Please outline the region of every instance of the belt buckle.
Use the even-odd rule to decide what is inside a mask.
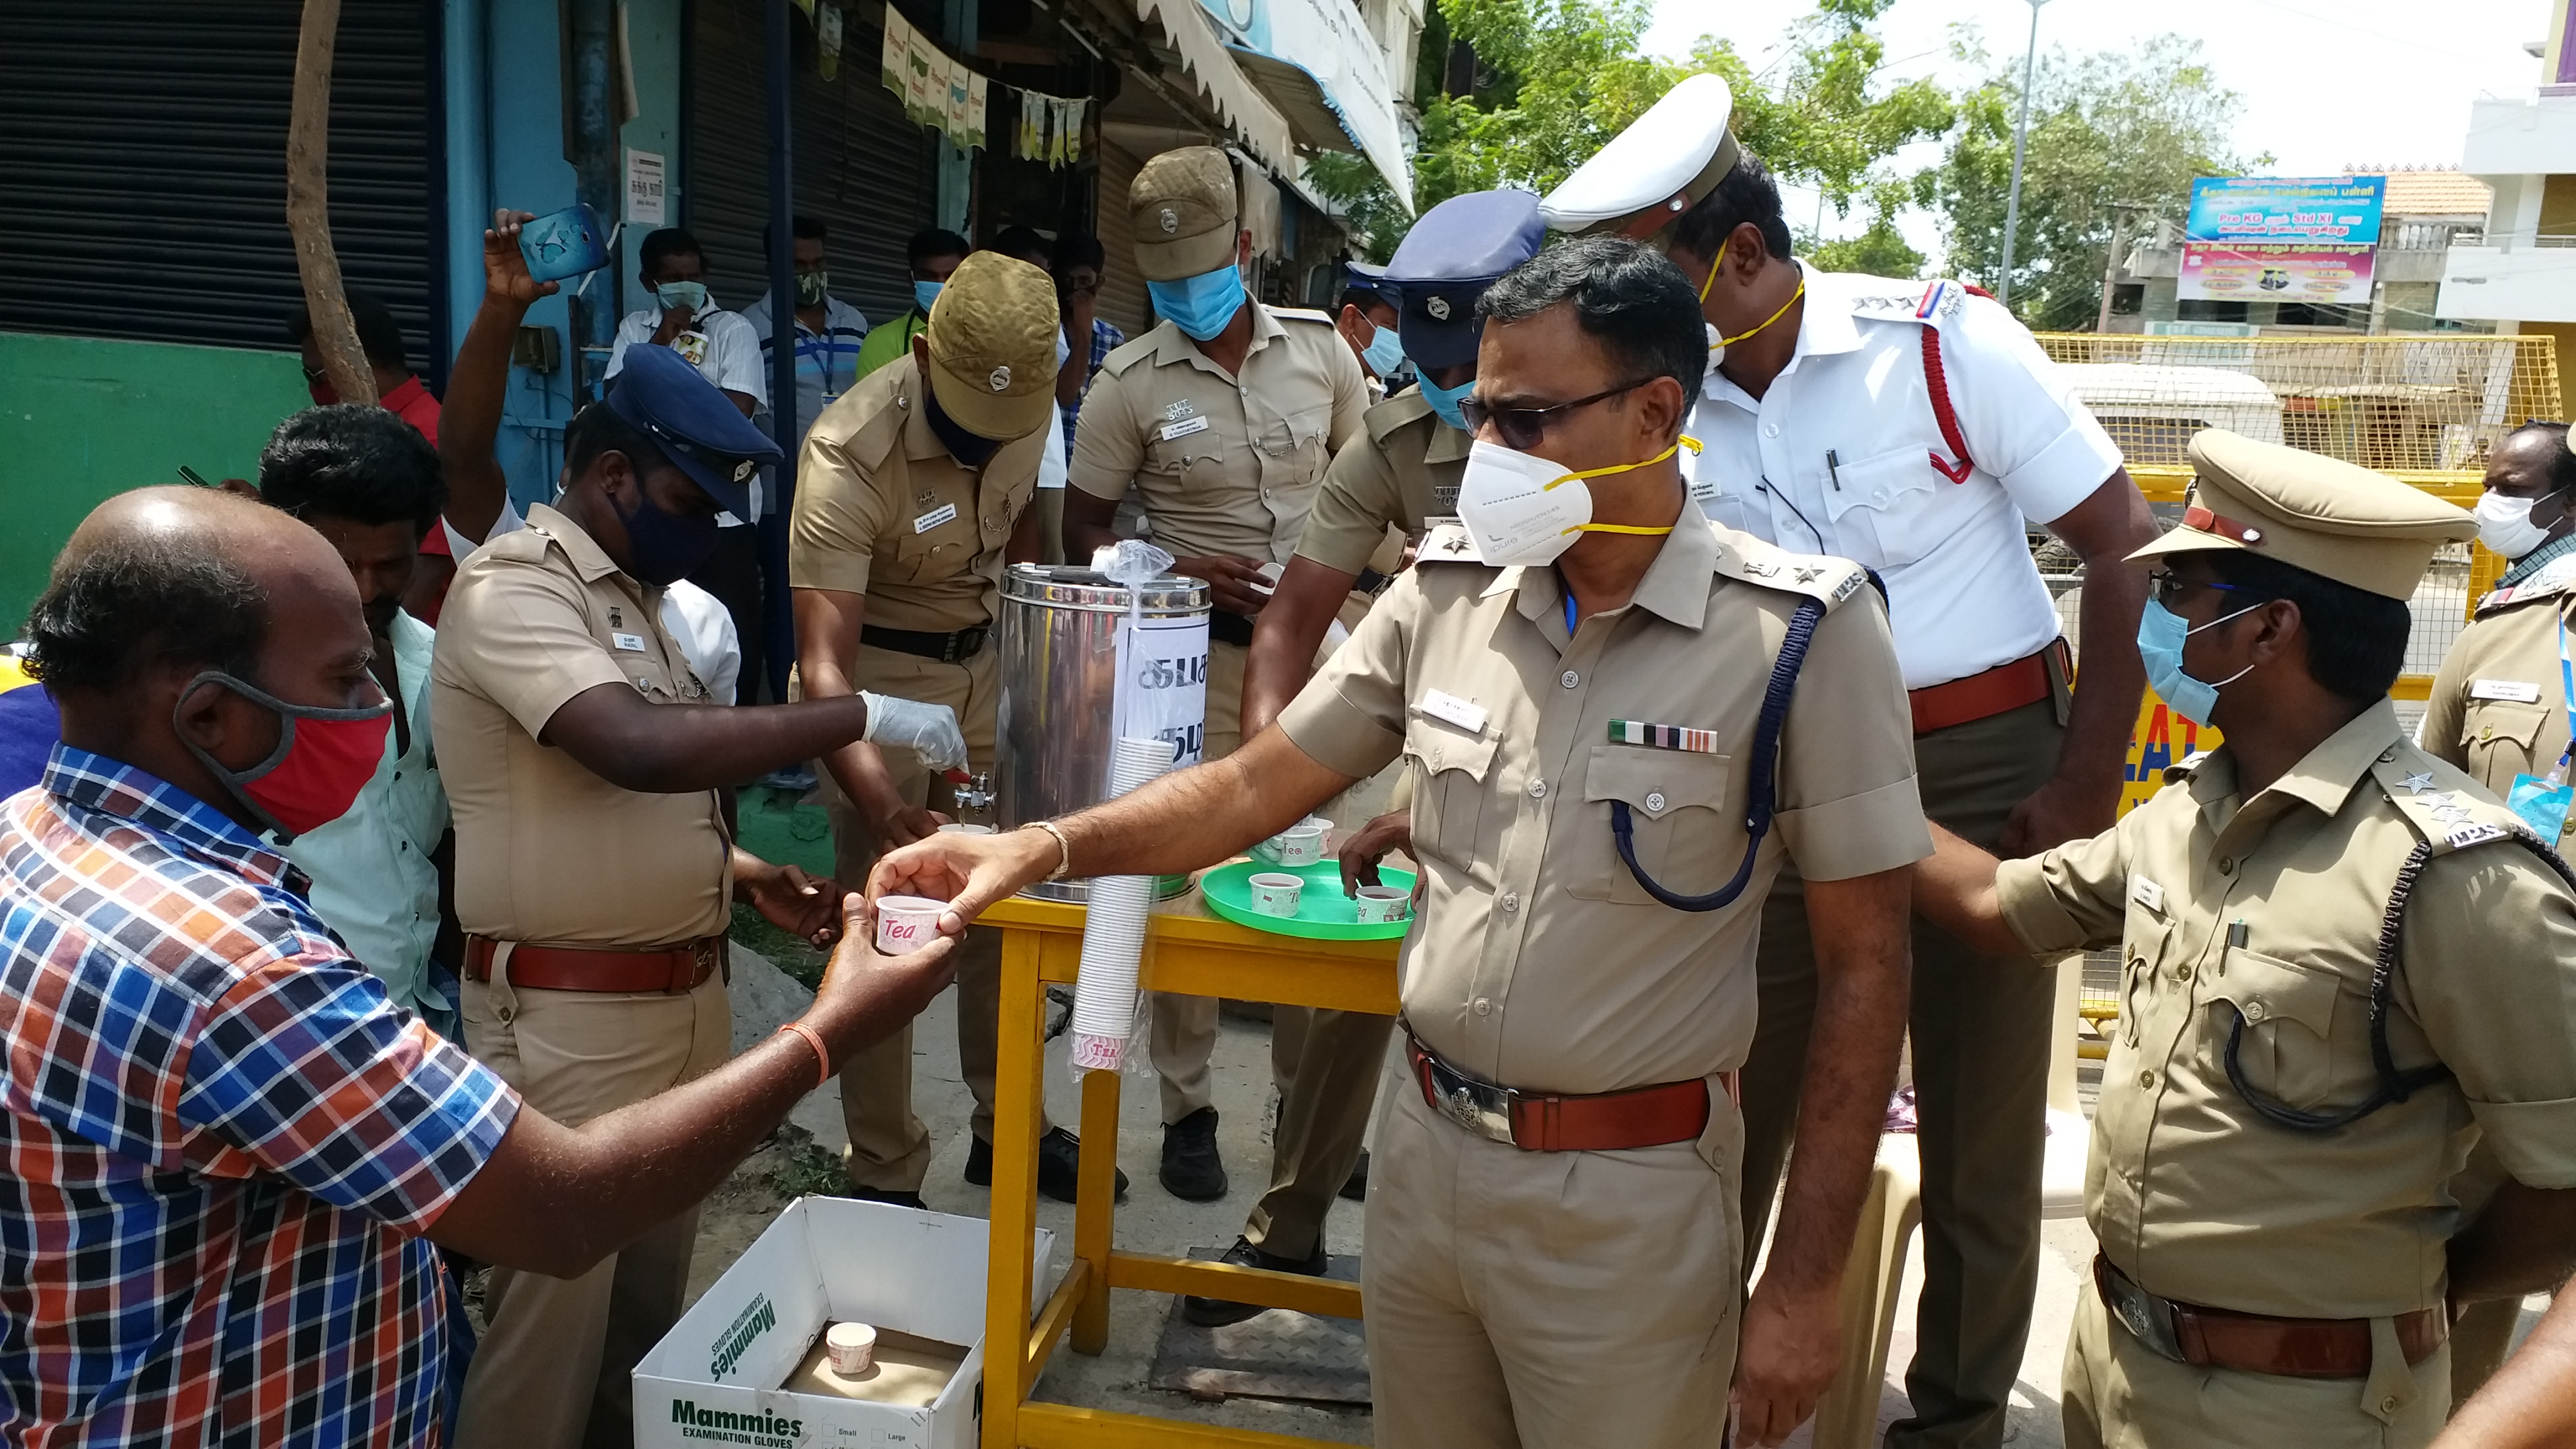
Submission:
[[[684,975],[675,974],[674,982],[667,990],[669,994],[684,994],[694,989],[701,971],[711,974],[720,966],[718,955],[723,937],[711,937],[694,940],[687,949],[691,969]]]
[[[1466,1078],[1425,1051],[1439,1110],[1462,1129],[1501,1143],[1516,1145],[1510,1111],[1511,1090]]]
[[[2134,1338],[2155,1353],[2175,1362],[2189,1362],[2179,1342],[2169,1309],[2162,1300],[2153,1298],[2113,1269],[2107,1269],[2098,1277],[2113,1315]]]

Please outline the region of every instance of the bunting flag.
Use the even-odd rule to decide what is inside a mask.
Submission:
[[[977,149],[987,146],[987,129],[986,114],[988,95],[988,81],[983,75],[968,72],[966,86],[966,117],[962,137],[962,149]]]
[[[1077,98],[1064,102],[1065,122],[1064,160],[1069,164],[1080,162],[1082,151],[1082,136],[1089,99]]]
[[[941,124],[945,108],[944,89],[946,58],[920,33],[907,27],[906,85],[905,102],[907,115],[918,124],[935,126]]]
[[[943,53],[942,59],[946,61],[944,110],[940,126],[952,146],[963,149],[968,131],[969,80],[971,73],[963,63]]]
[[[881,84],[900,99],[905,98],[910,26],[897,11],[890,7],[886,10],[881,59]]]
[[[843,41],[843,14],[835,4],[822,3],[816,13],[816,30],[818,45],[818,72],[827,81],[836,79]]]

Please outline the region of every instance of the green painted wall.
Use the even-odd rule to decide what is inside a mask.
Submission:
[[[78,522],[106,496],[138,485],[181,482],[177,470],[183,463],[210,480],[254,476],[258,451],[281,418],[310,403],[295,354],[0,332],[0,639],[15,637],[61,546]]]

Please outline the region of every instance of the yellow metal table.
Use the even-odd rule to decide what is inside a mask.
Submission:
[[[1042,1016],[1044,983],[1071,983],[1076,976],[1086,912],[1082,906],[1018,897],[991,906],[979,920],[1003,932],[982,1449],[1089,1449],[1093,1446],[1303,1446],[1320,1441],[1030,1401],[1027,1395],[1067,1330],[1075,1350],[1096,1355],[1107,1346],[1110,1289],[1210,1296],[1328,1316],[1360,1318],[1360,1291],[1355,1285],[1284,1273],[1112,1249],[1121,1078],[1098,1070],[1084,1077],[1080,1124],[1083,1139],[1072,1263],[1033,1324],[1026,1315],[1033,1291],[1037,1148],[1043,1098]],[[1396,940],[1357,942],[1310,941],[1253,930],[1208,914],[1194,890],[1158,907],[1145,947],[1141,981],[1152,990],[1389,1015],[1397,1011]]]

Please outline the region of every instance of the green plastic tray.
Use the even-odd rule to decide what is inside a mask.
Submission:
[[[1267,932],[1301,938],[1331,940],[1374,940],[1402,938],[1410,928],[1411,919],[1382,923],[1359,923],[1355,918],[1356,902],[1343,894],[1338,860],[1330,859],[1306,866],[1278,866],[1254,860],[1233,863],[1206,871],[1198,883],[1208,907],[1224,919]],[[1253,907],[1250,877],[1258,872],[1297,875],[1305,880],[1296,917],[1279,917],[1262,913]],[[1417,884],[1413,872],[1380,867],[1381,884],[1410,893]]]

